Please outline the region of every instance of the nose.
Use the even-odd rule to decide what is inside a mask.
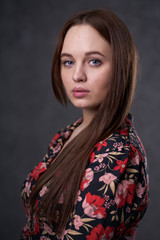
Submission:
[[[86,72],[85,71],[85,67],[79,64],[80,65],[77,64],[74,69],[72,77],[73,81],[78,82],[83,81],[84,83],[87,79]]]

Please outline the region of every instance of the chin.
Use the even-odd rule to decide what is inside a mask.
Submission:
[[[100,103],[92,103],[90,102],[89,104],[89,101],[85,101],[84,99],[77,99],[76,102],[74,98],[74,100],[72,99],[70,99],[70,100],[74,107],[75,106],[77,108],[89,110],[94,110],[94,111],[98,109],[100,105]]]
[[[86,108],[87,107],[81,104],[74,104],[72,103],[74,107],[82,109]]]
[[[71,102],[75,107],[80,108],[84,108],[88,106],[88,104],[87,104],[83,101],[81,100],[83,99],[78,99],[77,101],[73,100],[70,99]]]
[[[99,107],[99,104],[98,106],[96,105],[92,105],[80,104],[76,103],[78,104],[72,103],[74,107],[75,105],[75,107],[80,109],[84,110],[82,109],[86,110],[97,111]]]

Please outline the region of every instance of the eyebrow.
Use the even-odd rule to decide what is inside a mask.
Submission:
[[[105,58],[105,56],[103,54],[98,51],[89,51],[91,52],[86,52],[85,55],[87,56],[97,54],[95,55],[99,55]],[[74,57],[70,54],[66,53],[62,53],[61,55],[61,59],[63,57]]]

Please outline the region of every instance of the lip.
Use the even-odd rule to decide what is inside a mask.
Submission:
[[[72,91],[74,97],[81,98],[86,96],[86,94],[87,96],[90,91],[86,89],[79,87],[77,88],[76,86]]]

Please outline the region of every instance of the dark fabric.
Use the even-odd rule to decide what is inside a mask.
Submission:
[[[107,138],[96,144],[91,154],[78,193],[78,198],[63,235],[60,239],[65,240],[73,239],[78,240],[86,239],[88,240],[101,239],[114,240],[118,239],[135,240],[137,224],[142,218],[146,210],[148,203],[148,185],[147,162],[145,151],[132,123],[131,115],[129,114],[122,127]],[[47,155],[43,159],[28,176],[25,181],[22,188],[22,197],[27,217],[27,222],[22,232],[20,239],[29,239],[46,240],[59,239],[52,228],[47,225],[47,221],[40,219],[36,216],[31,217],[30,210],[28,203],[28,197],[38,178],[49,166],[53,162],[57,155],[61,150],[65,141],[69,138],[74,129],[81,123],[82,119],[60,131],[55,135],[49,147]],[[41,198],[47,189],[47,186],[44,186],[37,197],[37,206]],[[63,195],[59,202],[63,203]]]

